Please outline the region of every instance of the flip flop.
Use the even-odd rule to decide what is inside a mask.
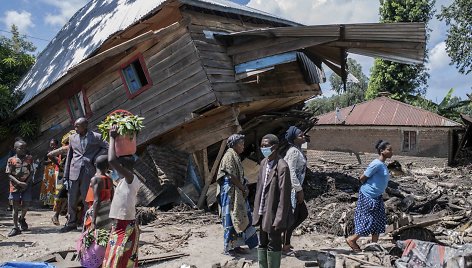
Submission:
[[[360,252],[362,251],[361,248],[357,245],[358,244],[354,242],[347,239],[345,239],[345,241],[349,246],[353,252]]]
[[[237,247],[233,249],[234,253],[242,255],[250,253],[248,251],[243,248],[239,247]]]
[[[282,254],[282,255],[289,256],[295,256],[295,251],[292,249],[291,249],[284,251],[283,249]]]
[[[52,223],[57,226],[61,225],[60,224],[59,220],[57,220],[59,219],[53,216],[51,219]]]

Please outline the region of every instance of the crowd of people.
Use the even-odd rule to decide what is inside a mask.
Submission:
[[[110,130],[110,142],[103,141],[100,134],[89,130],[86,118],[78,118],[74,124],[74,130],[66,134],[62,140],[62,148],[58,146],[58,141],[54,140],[50,141],[50,151],[47,155],[40,196],[45,205],[53,205],[54,215],[51,220],[53,224],[60,225],[59,218],[61,214],[66,216],[66,224],[58,231],[67,232],[75,230],[81,225],[82,229],[77,249],[81,263],[84,267],[138,267],[138,255],[139,229],[136,220],[136,211],[137,193],[140,186],[140,180],[131,172],[136,159],[133,155],[117,156],[115,150],[115,139],[118,135],[117,127],[113,126]],[[26,141],[19,139],[14,144],[15,155],[9,158],[6,167],[6,173],[10,180],[10,192],[9,199],[12,206],[14,227],[7,236],[15,236],[28,229],[26,221],[26,215],[32,199],[32,186],[33,164],[32,157],[28,153]],[[109,170],[114,170],[119,176],[118,180],[112,181]]]
[[[100,134],[90,131],[86,118],[79,118],[74,125],[74,129],[62,138],[60,148],[57,140],[50,140],[50,151],[47,155],[40,196],[45,205],[53,205],[54,215],[51,220],[53,224],[60,225],[60,215],[66,216],[66,223],[59,232],[70,232],[82,225],[78,248],[79,256],[84,267],[137,267],[139,232],[135,209],[140,181],[132,171],[136,158],[132,155],[118,157],[115,151],[115,139],[118,135],[116,125],[110,129],[110,142],[103,141]],[[264,159],[260,162],[253,208],[248,200],[249,192],[241,159],[245,146],[245,135],[235,134],[227,139],[227,149],[220,162],[216,178],[219,212],[224,231],[223,252],[229,255],[245,254],[249,250],[257,247],[258,263],[261,268],[280,268],[281,255],[294,255],[294,248],[291,243],[292,232],[309,216],[304,199],[303,185],[307,166],[307,158],[301,147],[306,141],[306,133],[294,126],[289,126],[284,137],[290,147],[281,155],[280,140],[275,134],[267,134],[261,139],[259,147]],[[355,216],[355,234],[347,238],[346,242],[354,252],[360,250],[357,240],[362,236],[372,235],[372,241],[377,242],[380,233],[384,232],[386,221],[384,205],[381,197],[387,186],[390,175],[384,161],[393,155],[391,144],[380,140],[376,146],[379,157],[373,161],[359,178],[361,183]],[[32,158],[28,153],[26,142],[20,139],[14,143],[15,155],[8,159],[6,172],[10,180],[10,192],[9,199],[12,206],[14,226],[8,236],[15,236],[28,229],[26,216],[31,199],[33,164]],[[111,180],[110,169],[120,175],[118,180]]]
[[[248,253],[241,247],[245,245],[250,249],[257,247],[258,263],[260,268],[279,268],[282,255],[294,255],[294,248],[291,244],[291,236],[294,231],[308,216],[308,210],[304,200],[303,184],[305,177],[307,165],[307,159],[301,147],[306,141],[306,136],[304,132],[295,126],[290,126],[285,133],[285,139],[290,146],[283,156],[280,151],[280,141],[276,135],[268,134],[263,137],[259,147],[264,158],[261,162],[257,180],[257,187],[252,210],[248,198],[249,192],[240,156],[244,150],[244,135],[236,134],[229,137],[227,141],[228,148],[220,163],[217,177],[219,210],[224,230],[224,254],[232,255]],[[379,234],[385,232],[386,216],[382,196],[388,184],[389,174],[385,161],[393,155],[392,147],[389,142],[380,140],[375,147],[380,157],[371,162],[359,179],[361,184],[355,215],[355,234],[347,238],[346,242],[353,251],[361,251],[357,241],[361,236],[372,235],[372,242],[378,242]],[[256,226],[259,230],[260,235],[256,236]]]

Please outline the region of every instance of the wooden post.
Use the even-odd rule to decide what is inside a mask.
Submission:
[[[198,201],[197,206],[199,209],[202,209],[205,203],[206,198],[206,194],[210,185],[211,185],[213,178],[216,174],[220,162],[226,147],[226,139],[221,142],[221,143],[219,151],[214,163],[210,172],[208,172],[208,162],[207,151],[205,148],[203,151],[203,162],[206,163],[206,167],[203,167],[205,171],[204,172],[206,173],[205,178],[205,184],[202,190],[200,197]]]

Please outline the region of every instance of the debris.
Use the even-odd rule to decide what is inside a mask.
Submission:
[[[353,260],[360,263],[365,264],[372,265],[377,267],[379,266],[383,266],[380,264],[367,261],[364,260],[357,257],[351,256],[353,255],[338,254],[338,256],[339,256]]]
[[[472,244],[454,247],[443,246],[436,243],[420,241],[418,240],[397,241],[397,246],[403,250],[402,258],[396,260],[396,267],[410,267],[410,265],[425,267],[445,267],[450,260],[450,265],[457,262],[459,260],[453,258],[464,256],[472,256]],[[446,266],[449,267],[468,267],[466,266]]]
[[[151,256],[139,259],[139,265],[143,265],[151,263],[159,262],[164,261],[171,260],[187,256],[189,256],[189,254],[183,253],[174,253],[170,254],[163,254]]]
[[[79,262],[77,258],[77,254],[76,250],[65,250],[67,251],[54,252],[50,253],[39,258],[33,261],[38,262],[44,262],[52,264],[56,267],[61,268],[69,268],[82,267]]]
[[[472,173],[472,169],[468,167],[444,167],[418,168],[412,161],[403,167],[399,161],[390,163],[390,169],[397,171],[398,176],[392,176],[384,197],[388,224],[387,233],[391,234],[394,239],[402,239],[413,238],[436,242],[434,230],[441,227],[458,232],[457,237],[462,237],[461,241],[465,241],[468,234],[472,237],[472,203],[470,199],[472,188],[472,180],[468,179]],[[311,161],[317,164],[311,164],[314,168],[307,171],[304,188],[307,205],[310,212],[308,219],[300,226],[301,234],[308,233],[330,234],[340,236],[347,236],[352,234],[354,229],[354,213],[360,184],[358,180],[368,162],[364,160],[364,164],[356,164],[355,160],[349,161],[342,157],[338,157],[328,160],[331,156],[323,152],[324,158],[312,158]],[[318,165],[320,161],[326,164]],[[469,232],[464,231],[469,228]]]

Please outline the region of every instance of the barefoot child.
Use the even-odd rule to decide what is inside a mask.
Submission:
[[[32,161],[32,157],[27,154],[26,146],[27,146],[26,142],[19,140],[14,143],[15,155],[9,158],[7,164],[5,173],[9,176],[10,184],[10,193],[9,198],[10,202],[13,207],[13,219],[14,227],[8,235],[9,237],[21,234],[21,232],[27,230],[28,228],[25,218],[31,198],[31,183],[32,179],[31,176],[33,172]],[[19,217],[19,212],[21,209],[21,216]],[[19,222],[21,230],[18,225]]]
[[[115,138],[118,136],[116,124],[110,129],[110,140],[108,154],[109,163],[111,168],[118,172],[121,178],[116,188],[111,206],[109,215],[113,220],[112,228],[103,263],[103,267],[112,268],[138,267],[138,252],[139,230],[136,220],[136,211],[137,193],[140,186],[139,180],[133,173],[134,157],[130,155],[126,156],[117,157],[115,151]]]

